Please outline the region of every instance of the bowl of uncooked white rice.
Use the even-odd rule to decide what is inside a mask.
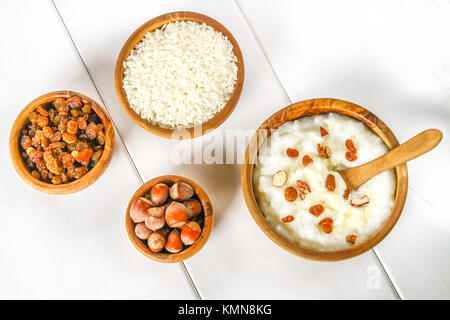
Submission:
[[[197,136],[220,125],[232,112],[239,98],[243,82],[243,60],[239,47],[230,32],[218,22],[206,16],[188,12],[178,12],[161,16],[151,20],[142,26],[130,37],[120,53],[116,66],[116,91],[124,109],[139,125],[152,132],[165,137],[180,138],[175,132],[184,130],[188,137]]]

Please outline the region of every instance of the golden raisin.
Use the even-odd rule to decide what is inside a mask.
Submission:
[[[25,150],[30,147],[31,147],[32,141],[30,137],[26,135],[23,135],[21,139],[21,145],[24,150]]]
[[[77,96],[72,96],[67,99],[67,102],[72,109],[77,109],[81,108],[82,104],[81,98]]]
[[[74,135],[76,134],[78,130],[78,126],[76,121],[70,120],[69,122],[68,120],[67,127],[67,132]]]
[[[49,122],[49,119],[48,118],[41,115],[38,115],[37,122],[37,123],[41,128],[47,126],[48,126]]]
[[[54,105],[56,109],[59,113],[63,112],[67,112],[69,111],[69,107],[67,101],[63,98],[58,98],[54,103]]]
[[[85,104],[82,108],[82,111],[85,113],[91,113],[91,106],[89,104]]]
[[[74,143],[77,141],[77,137],[75,135],[68,132],[63,132],[62,135],[63,142],[64,141],[69,144]]]
[[[36,111],[42,115],[42,116],[46,117],[50,114],[41,106],[38,106],[36,110],[38,110]]]
[[[84,130],[87,128],[87,124],[86,119],[82,118],[84,117],[79,117],[77,120],[77,124],[79,129]]]
[[[44,135],[47,139],[52,139],[53,137],[53,130],[48,126],[46,126],[42,128],[42,131]]]
[[[95,123],[91,122],[87,127],[86,130],[86,134],[87,136],[90,140],[94,140],[95,139],[97,135],[98,129],[97,125]]]

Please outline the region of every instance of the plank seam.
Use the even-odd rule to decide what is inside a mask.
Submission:
[[[235,4],[243,17],[258,46],[262,52],[273,73],[277,79],[286,96],[292,105],[293,102],[282,83],[269,58],[254,30],[240,5],[239,6],[238,0],[235,0]],[[384,265],[381,261],[378,255],[375,250],[376,249],[371,249],[375,256],[378,263],[381,267],[395,295],[398,299],[402,300],[402,296],[399,293]]]
[[[80,52],[74,40],[67,27],[61,14],[58,9],[54,0],[49,0],[51,1],[56,12],[70,40],[88,75],[99,97],[102,104],[108,113],[111,119],[111,121],[119,138],[120,142],[124,148],[127,155],[128,159],[131,163],[138,178],[143,185],[144,181],[123,139],[116,125],[113,117],[93,79],[93,78],[85,62],[82,57]],[[186,267],[185,263],[182,260],[179,264],[184,272],[188,282],[192,288],[198,300],[203,300],[198,290],[196,285]]]

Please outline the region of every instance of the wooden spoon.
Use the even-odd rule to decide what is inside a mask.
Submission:
[[[343,179],[349,191],[355,190],[371,178],[386,170],[391,169],[399,165],[415,158],[431,150],[438,145],[442,138],[442,131],[435,129],[429,129],[417,135],[406,142],[388,152],[382,156],[367,163],[357,167],[337,171]]]

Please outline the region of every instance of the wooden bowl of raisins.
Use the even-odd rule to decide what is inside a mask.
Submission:
[[[11,159],[16,170],[23,180],[36,189],[43,192],[53,194],[65,194],[79,191],[87,187],[97,180],[107,167],[111,159],[114,147],[115,138],[113,125],[106,111],[94,100],[82,94],[72,91],[55,91],[43,95],[30,102],[21,112],[16,119],[10,133],[9,146]]]

